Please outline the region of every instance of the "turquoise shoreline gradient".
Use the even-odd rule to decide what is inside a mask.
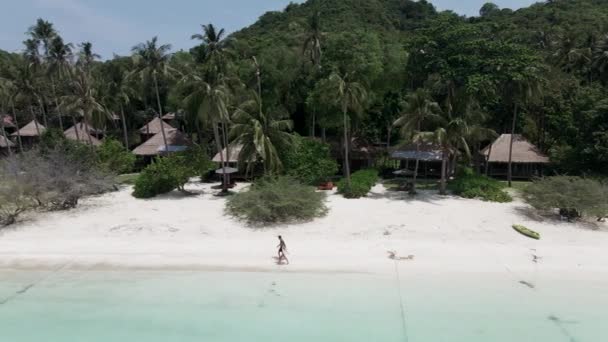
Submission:
[[[439,275],[409,276],[403,268],[399,275],[268,272],[160,272],[138,271],[123,272],[87,271],[30,272],[0,272],[0,328],[0,341],[22,342],[55,341],[154,341],[294,341],[384,341],[517,342],[530,341],[604,341],[608,299],[604,284],[581,284],[573,280],[536,279],[537,287],[533,289],[514,282],[513,278],[493,276],[486,279]]]

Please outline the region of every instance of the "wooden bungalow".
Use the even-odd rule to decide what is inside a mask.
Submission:
[[[520,135],[513,135],[512,170],[513,178],[528,179],[538,176],[542,176],[543,167],[550,163],[549,158],[537,147]],[[484,158],[488,175],[494,177],[506,177],[508,173],[508,168],[511,134],[503,134],[491,144],[481,151],[482,157]]]
[[[413,144],[407,144],[393,148],[390,154],[391,159],[400,161],[400,174],[407,176],[414,176],[415,170],[416,160],[419,160],[418,175],[420,177],[441,177],[441,169],[443,157],[443,152],[440,146],[434,143],[426,142],[427,143]],[[452,170],[449,166],[447,170]]]
[[[138,156],[144,157],[149,162],[153,157],[163,155],[169,153],[185,151],[191,146],[191,142],[187,135],[176,129],[165,129],[165,135],[167,142],[167,147],[165,145],[162,133],[158,133],[133,150],[133,153]]]
[[[349,148],[350,169],[352,172],[363,169],[373,167],[381,155],[386,151],[385,147],[372,144],[359,138],[352,138]],[[344,166],[344,147],[342,141],[328,141],[332,157],[336,159],[339,165]]]
[[[160,118],[156,117],[138,130],[141,136],[141,141],[144,142],[150,139],[160,133],[161,133],[161,124],[167,132],[168,131],[175,129],[175,128],[166,122],[163,121],[162,124]]]
[[[84,144],[91,144],[94,146],[99,146],[103,143],[95,136],[100,136],[99,131],[90,126],[88,126],[81,122],[64,131],[64,134],[66,138],[71,140],[80,142]]]
[[[23,146],[30,147],[32,146],[40,140],[40,136],[43,134],[46,129],[47,128],[35,120],[33,120],[26,125],[15,132],[11,134],[11,137],[20,137]]]

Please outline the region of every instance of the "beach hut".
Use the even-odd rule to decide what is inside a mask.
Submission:
[[[134,154],[145,158],[149,161],[154,157],[168,153],[179,152],[187,150],[191,146],[191,142],[187,136],[187,135],[176,129],[165,129],[165,135],[167,142],[167,147],[165,145],[162,133],[158,133],[133,150]]]
[[[520,135],[513,135],[512,172],[514,178],[527,179],[537,176],[541,176],[543,167],[550,163],[549,158],[536,146]],[[488,175],[495,177],[506,177],[508,173],[509,151],[510,150],[511,134],[504,134],[499,137],[491,144],[481,151],[482,156],[485,161]]]
[[[430,142],[423,142],[418,145],[416,144],[407,144],[393,148],[390,154],[391,159],[400,161],[400,166],[399,175],[413,176],[415,172],[415,168],[416,160],[419,160],[418,175],[426,177],[441,177],[441,168],[443,157],[443,152],[441,146]]]
[[[167,132],[168,131],[176,128],[165,122],[161,122],[160,118],[156,117],[138,130],[141,136],[142,142],[144,142],[158,134],[161,133],[161,124]]]
[[[91,144],[94,146],[99,146],[103,143],[99,139],[94,136],[95,132],[99,137],[99,131],[90,126],[86,125],[83,123],[79,123],[64,131],[65,137],[70,140],[77,141],[84,144]]]
[[[31,146],[35,144],[35,143],[39,141],[40,137],[47,128],[35,120],[33,120],[17,131],[11,134],[11,137],[20,137],[21,141],[24,146]]]

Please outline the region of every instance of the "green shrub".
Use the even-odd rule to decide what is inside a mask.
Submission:
[[[283,158],[284,170],[290,176],[297,179],[303,184],[314,185],[327,181],[338,172],[338,165],[336,161],[331,158],[329,145],[312,139],[304,138],[298,136],[290,150],[285,152]]]
[[[175,176],[173,165],[169,159],[170,158],[157,158],[153,163],[149,165],[140,173],[135,182],[133,196],[137,198],[151,198],[161,194],[167,193],[177,188],[178,184],[178,181]]]
[[[105,169],[117,174],[122,174],[132,172],[135,164],[136,158],[134,154],[127,151],[119,141],[111,139],[104,139],[102,145],[97,148],[97,152],[100,164]]]
[[[167,193],[175,189],[184,191],[184,187],[191,177],[204,175],[211,169],[213,169],[213,165],[206,154],[199,147],[195,146],[187,151],[172,154],[166,157],[155,158],[154,162],[145,168],[136,179],[134,189],[133,196],[137,198],[150,198],[162,194]]]
[[[504,203],[513,201],[510,195],[504,191],[504,185],[497,180],[482,175],[476,174],[469,168],[466,168],[459,171],[457,178],[449,183],[448,187],[456,195],[466,198],[474,198],[486,201]]]
[[[569,220],[578,218],[585,215],[601,218],[608,215],[608,186],[597,180],[579,177],[561,176],[543,178],[537,181],[527,187],[524,192],[524,197],[527,202],[535,208],[541,210],[548,210],[559,209],[561,215],[567,217]]]
[[[326,194],[316,191],[314,187],[304,185],[293,178],[284,176],[276,178],[263,178],[254,183],[249,190],[231,196],[227,202],[227,212],[231,215],[254,225],[300,222],[308,221],[326,214],[327,210],[325,203]]]
[[[351,176],[351,183],[349,187],[348,183],[346,179],[342,179],[338,184],[338,192],[347,198],[359,198],[364,197],[368,194],[378,181],[378,177],[379,173],[377,169],[366,169],[355,172]]]

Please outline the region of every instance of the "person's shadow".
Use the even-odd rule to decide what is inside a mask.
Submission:
[[[277,265],[281,266],[285,265],[289,265],[289,262],[285,262],[287,261],[283,258],[279,258],[278,256],[273,256],[272,258]]]

